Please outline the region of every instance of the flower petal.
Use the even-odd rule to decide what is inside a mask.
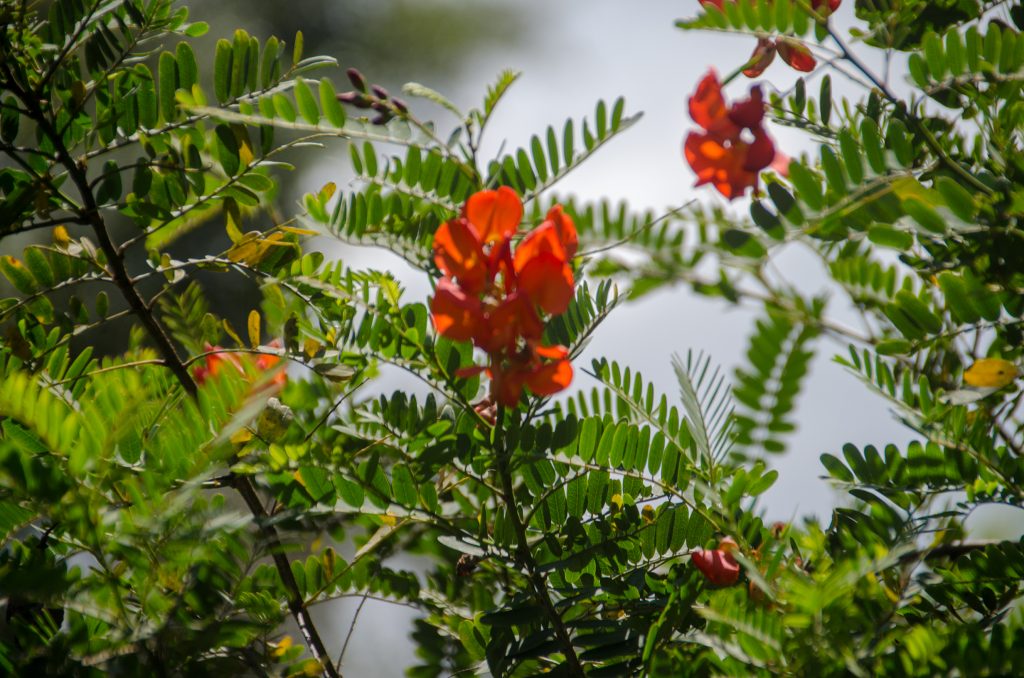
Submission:
[[[742,73],[746,76],[752,78],[760,76],[773,61],[776,53],[775,43],[772,39],[763,37],[758,39],[755,49],[751,55]]]
[[[728,115],[729,119],[736,125],[742,128],[748,128],[752,129],[760,125],[764,117],[765,109],[762,91],[759,85],[751,88],[751,96],[747,99],[743,101],[735,103],[731,108]]]
[[[700,82],[695,92],[689,100],[689,112],[693,120],[699,125],[709,131],[725,134],[733,134],[738,132],[729,117],[729,112],[721,92],[721,87],[714,70],[710,70]]]
[[[713,586],[728,586],[736,583],[740,573],[740,567],[729,551],[722,549],[696,551],[691,554],[691,561],[694,565]]]
[[[537,315],[530,298],[526,294],[515,292],[500,303],[487,317],[487,332],[485,337],[479,337],[478,345],[489,353],[514,349],[519,338],[538,341],[543,333],[543,325]]]
[[[519,197],[513,189],[503,185],[496,190],[480,191],[469,197],[465,207],[465,216],[480,234],[483,243],[490,243],[509,238],[516,232],[523,215],[523,206]]]
[[[521,368],[504,369],[492,366],[490,370],[491,378],[491,393],[494,400],[498,403],[507,407],[515,407],[519,402],[526,377],[526,375]]]
[[[552,395],[568,388],[572,380],[573,370],[571,363],[566,360],[559,360],[542,366],[530,372],[526,379],[526,384],[530,391],[537,395],[546,396]]]
[[[549,252],[543,252],[529,259],[517,275],[519,289],[527,294],[531,300],[547,313],[554,315],[564,313],[573,297],[573,286],[574,282],[572,269],[565,260]]]
[[[816,67],[816,61],[809,50],[802,42],[786,37],[780,37],[777,43],[777,47],[780,57],[791,67],[800,72],[810,72]]]
[[[443,278],[438,283],[435,294],[430,303],[434,325],[439,334],[456,341],[469,341],[482,334],[485,328],[485,324],[480,302],[477,298],[469,296],[448,278]]]
[[[545,358],[560,360],[567,358],[569,353],[567,348],[559,345],[553,346],[534,346],[533,350],[536,355]]]
[[[746,157],[743,165],[743,169],[750,172],[757,172],[771,165],[775,157],[775,145],[767,134],[762,128],[758,127],[754,132],[754,140],[747,148]]]
[[[565,214],[561,205],[556,205],[547,213],[545,221],[553,223],[559,239],[563,246],[566,254],[567,259],[572,259],[576,254],[578,247],[578,235],[573,221],[569,216]]]
[[[471,224],[464,219],[454,219],[442,224],[435,233],[433,244],[435,262],[440,270],[447,276],[456,279],[463,290],[470,294],[477,294],[485,287],[488,273],[486,261],[479,236]]]

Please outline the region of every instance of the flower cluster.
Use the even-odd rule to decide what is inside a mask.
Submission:
[[[220,371],[229,367],[233,368],[243,376],[247,375],[246,366],[252,366],[258,373],[265,373],[276,369],[268,385],[275,390],[282,388],[287,380],[287,372],[282,368],[277,367],[281,360],[279,356],[267,353],[261,353],[254,357],[248,353],[231,351],[224,351],[223,347],[206,344],[203,351],[208,354],[203,362],[195,367],[193,371],[193,377],[198,384],[202,385],[209,379],[216,377]],[[281,348],[281,342],[277,338],[267,345],[272,348]]]
[[[566,310],[573,296],[574,276],[570,263],[577,250],[577,233],[571,218],[555,205],[541,224],[526,235],[513,251],[512,241],[523,215],[523,205],[515,191],[507,187],[474,193],[467,201],[460,216],[441,225],[434,236],[434,260],[443,275],[430,304],[435,329],[442,335],[455,341],[470,341],[489,355],[488,366],[460,370],[459,377],[486,371],[491,380],[491,397],[498,403],[509,407],[517,405],[524,387],[538,395],[551,395],[568,387],[573,375],[567,349],[561,346],[544,346],[541,342],[544,325],[540,314],[559,315]]]
[[[691,131],[685,140],[684,152],[687,161],[697,175],[697,186],[710,183],[724,196],[731,200],[741,196],[747,188],[757,189],[759,172],[770,165],[776,157],[775,146],[762,125],[765,112],[765,106],[760,86],[752,87],[750,99],[727,106],[717,77],[713,69],[703,78],[689,102],[689,111],[692,118],[705,131]]]
[[[801,72],[810,72],[815,68],[816,62],[809,49],[800,41],[790,37],[780,36],[776,38],[760,37],[751,56],[742,72],[746,76],[752,78],[757,77],[762,74],[773,61],[777,52],[784,62],[794,69]]]
[[[697,551],[691,554],[691,561],[698,570],[702,573],[709,583],[715,586],[730,586],[738,581],[740,573],[740,567],[732,554],[737,547],[736,541],[727,537],[722,539],[716,549]]]

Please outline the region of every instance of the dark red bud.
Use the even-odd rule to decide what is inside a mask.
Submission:
[[[361,92],[367,92],[367,83],[360,71],[354,68],[348,68],[346,74],[353,86]]]
[[[382,113],[371,120],[371,124],[378,125],[383,125],[387,123],[393,116],[389,113]]]
[[[405,101],[396,97],[391,99],[391,102],[397,110],[403,113],[408,113],[408,107]]]
[[[346,104],[354,104],[363,97],[360,93],[352,91],[336,94],[336,99],[340,102]]]
[[[384,88],[378,85],[372,85],[371,89],[375,95],[382,99],[388,99],[389,95],[388,91]]]
[[[379,101],[374,101],[369,105],[372,109],[380,113],[391,113],[391,109],[386,103]]]

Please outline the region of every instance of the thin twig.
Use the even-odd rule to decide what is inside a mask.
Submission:
[[[348,630],[336,664],[339,671],[340,671],[347,648],[353,635],[358,618],[368,598],[368,594],[364,594],[359,603],[354,614]]]

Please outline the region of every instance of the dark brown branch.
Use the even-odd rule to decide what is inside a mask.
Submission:
[[[15,89],[15,93],[30,112],[34,120],[53,143],[60,162],[81,195],[83,206],[81,216],[94,230],[100,246],[107,258],[109,272],[134,314],[139,318],[164,360],[164,364],[170,369],[184,390],[192,397],[197,397],[198,388],[187,368],[177,353],[171,340],[150,310],[149,306],[139,293],[125,265],[124,254],[113,242],[90,185],[85,166],[75,162],[59,134],[35,98],[23,90]],[[323,674],[331,678],[341,678],[334,666],[302,597],[276,528],[266,522],[268,517],[251,480],[247,477],[232,474],[231,485],[239,492],[255,519],[260,537],[268,544],[273,561],[287,593],[288,607],[314,657],[321,665]],[[9,85],[13,85],[15,80],[6,67]]]

